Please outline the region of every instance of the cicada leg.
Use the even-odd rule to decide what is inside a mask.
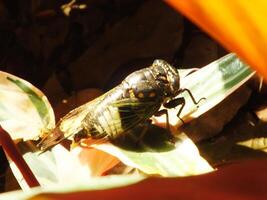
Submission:
[[[143,127],[141,134],[137,137],[136,143],[140,146],[141,145],[143,145],[143,139],[147,132],[150,124],[151,124],[151,123],[150,119],[149,121],[147,121],[143,124],[142,128]]]
[[[156,114],[155,112],[154,116],[161,116],[165,114],[166,116],[166,128],[170,134],[169,141],[170,142],[173,144],[175,144],[176,140],[171,130],[169,121],[169,117],[168,110],[166,109],[161,109],[163,110],[159,110]]]
[[[181,106],[178,112],[177,111],[177,116],[181,121],[184,125],[184,122],[182,118],[181,119],[180,115],[185,105],[185,101],[184,97],[178,97],[180,98],[173,99],[170,101],[166,103],[164,103],[164,107],[169,108],[174,108],[178,106],[178,105],[182,105]]]
[[[160,110],[153,115],[156,116],[161,116],[165,114],[166,116],[166,128],[169,132],[170,131],[170,127],[169,120],[168,110],[167,109],[164,109]]]
[[[183,97],[180,97],[173,99],[168,102],[164,103],[164,107],[169,108],[174,108],[178,106],[178,105],[182,105],[181,106],[177,113],[177,116],[182,122],[184,125],[184,122],[182,118],[181,119],[180,115],[185,106],[185,98]],[[180,93],[187,92],[195,105],[198,105],[199,104],[201,100],[205,100],[207,98],[202,98],[197,101],[196,100],[193,95],[189,89],[183,88],[185,89],[181,89]]]
[[[189,89],[185,88],[184,88],[182,89],[181,89],[180,93],[187,92],[195,105],[198,105],[199,104],[201,100],[205,100],[206,98],[205,97],[201,98],[197,101],[195,99],[193,95]]]
[[[127,146],[129,145],[131,147],[139,147],[144,145],[143,140],[144,137],[148,131],[149,125],[148,127],[148,123],[144,122],[143,122],[132,128],[128,130],[127,130],[119,135],[118,135],[115,137],[108,137],[111,142],[120,146]]]

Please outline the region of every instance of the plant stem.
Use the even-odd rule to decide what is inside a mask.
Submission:
[[[8,156],[15,164],[20,171],[25,180],[29,187],[33,187],[40,186],[39,182],[38,181],[29,167],[23,158],[18,149],[14,143],[12,139],[8,133],[0,126],[0,144],[2,145],[3,149]]]

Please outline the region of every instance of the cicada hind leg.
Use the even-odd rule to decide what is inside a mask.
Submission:
[[[114,137],[110,137],[109,135],[109,140],[114,144],[122,148],[129,149],[133,149],[135,150],[140,148],[145,145],[144,144],[143,140],[146,135],[151,124],[150,120],[140,123],[133,127],[119,134]]]

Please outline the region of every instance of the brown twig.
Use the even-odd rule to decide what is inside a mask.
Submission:
[[[0,144],[2,145],[3,149],[8,156],[15,164],[20,171],[25,180],[29,187],[33,187],[40,186],[40,185],[33,173],[23,158],[13,141],[9,134],[0,126]]]

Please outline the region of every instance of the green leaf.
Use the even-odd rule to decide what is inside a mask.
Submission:
[[[40,95],[40,94],[38,95],[32,88],[28,86],[22,81],[18,79],[14,79],[10,77],[7,77],[7,79],[15,84],[26,94],[27,94],[34,107],[35,107],[40,117],[44,124],[44,126],[47,126],[50,122],[50,117],[49,113],[50,105],[48,109],[48,107]]]
[[[23,138],[25,140],[33,139],[39,136],[39,134],[48,130],[52,129],[55,125],[55,120],[53,111],[51,106],[44,94],[39,90],[28,82],[13,75],[0,71],[0,115],[1,113],[0,122],[1,126],[6,130],[7,130],[13,139],[19,139]]]
[[[102,144],[98,145],[93,145],[93,147],[106,152],[114,156],[119,158],[125,165],[133,167],[138,169],[147,174],[156,174],[167,177],[184,176],[195,175],[210,172],[214,169],[200,156],[197,148],[191,140],[185,135],[179,135],[176,139],[176,143],[170,143],[169,140],[160,134],[166,134],[166,132],[161,133],[157,131],[154,126],[153,130],[149,131],[149,136],[146,135],[141,146],[142,148],[129,149],[116,146],[109,143]],[[150,143],[147,141],[150,140]]]
[[[24,159],[28,165],[31,169],[34,175],[37,179],[41,186],[46,188],[52,185],[62,184],[66,183],[77,184],[85,184],[91,179],[96,176],[100,176],[104,172],[118,164],[118,159],[112,156],[101,151],[95,149],[91,149],[75,148],[71,152],[66,149],[60,145],[58,145],[51,149],[51,151],[41,152],[38,150],[32,142],[23,142],[23,141],[19,143],[18,142],[17,146],[22,154]],[[13,173],[22,189],[26,191],[30,189],[19,170],[13,162],[14,161],[9,161]]]
[[[180,116],[185,121],[189,121],[197,117],[206,112],[215,106],[222,101],[228,96],[235,91],[253,76],[256,73],[252,70],[244,63],[238,58],[237,58],[235,54],[231,53],[215,61],[191,74],[181,79],[181,88],[186,88],[190,90],[196,100],[204,98],[197,107],[192,101],[189,95],[185,92],[177,96],[180,97],[184,97],[186,102],[185,106]],[[176,117],[179,107],[169,110],[170,120],[170,124],[176,127],[181,126],[182,122]],[[162,118],[157,118],[160,122],[166,120]]]

